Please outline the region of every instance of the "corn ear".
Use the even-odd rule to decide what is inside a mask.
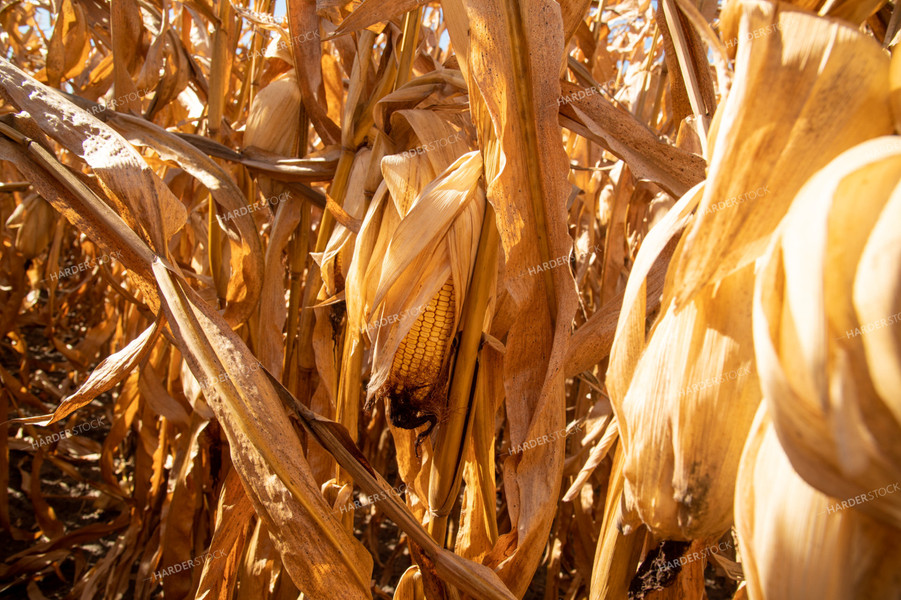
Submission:
[[[490,324],[488,308],[492,294],[499,241],[493,210],[486,204],[474,266],[476,272],[467,293],[462,316],[465,324],[461,336],[448,397],[448,418],[439,432],[435,443],[436,459],[433,463],[429,482],[430,532],[437,540],[442,541],[446,538],[446,520],[457,498],[464,468],[464,452],[472,435],[472,425],[477,413],[473,406],[474,399],[478,402],[477,362],[484,327]],[[490,520],[490,515],[483,510],[482,515]],[[483,397],[482,402],[488,401]]]
[[[638,291],[630,282],[611,359],[610,390],[627,454],[625,498],[633,497],[634,507],[654,533],[670,538],[689,539],[717,535],[730,526],[732,515],[733,484],[743,441],[761,397],[757,382],[751,319],[754,280],[753,261],[765,252],[768,240],[806,180],[833,157],[858,142],[891,130],[887,89],[888,61],[877,45],[845,24],[816,17],[799,10],[751,1],[733,1],[723,8],[723,34],[740,40],[736,61],[735,82],[710,130],[710,175],[701,189],[699,207],[671,262],[659,320],[646,343],[638,321],[629,315],[628,302]],[[771,102],[772,96],[796,97],[800,90],[808,90],[805,103]],[[852,83],[842,64],[865,64]],[[688,351],[674,360],[667,350],[674,342]],[[750,150],[760,161],[736,161],[731,158]],[[685,197],[670,213],[683,213]],[[632,274],[644,278],[644,269]]]
[[[399,388],[410,387],[414,389],[412,400],[420,402],[428,396],[433,386],[426,383],[442,370],[445,364],[453,333],[455,307],[454,302],[454,282],[450,277],[418,317],[396,351],[386,387],[397,393]]]
[[[478,153],[468,153],[459,159],[424,189],[398,224],[384,252],[381,264],[370,272],[380,275],[372,303],[376,309],[367,329],[374,330],[373,374],[368,389],[368,400],[392,397],[392,421],[409,429],[438,418],[445,402],[444,391],[447,376],[450,341],[456,331],[462,313],[462,299],[468,285],[477,237],[473,233],[484,210],[484,193],[476,190],[482,163]],[[426,377],[421,369],[441,366]],[[432,235],[422,235],[427,229]]]
[[[753,600],[791,600],[799,598],[816,598],[822,600],[862,600],[876,598],[898,598],[901,587],[901,531],[867,515],[858,507],[843,508],[839,500],[819,492],[798,475],[780,443],[777,432],[767,411],[767,403],[762,403],[743,453],[737,482],[736,505],[736,527],[749,598]],[[877,504],[886,500],[887,496],[866,504]]]
[[[897,225],[901,201],[901,137],[891,136],[870,140],[842,154],[810,180],[796,198],[765,260],[756,284],[754,335],[761,382],[775,429],[794,468],[807,483],[828,495],[847,499],[901,480],[901,450],[896,442],[901,434],[901,390],[898,386],[901,339],[901,290],[896,266],[901,246]],[[896,527],[901,526],[901,495],[892,494],[877,502],[866,502],[859,510]]]
[[[284,156],[292,156],[295,150],[299,136],[298,128],[301,97],[298,86],[296,72],[292,69],[273,80],[259,91],[251,104],[244,136],[244,144],[248,147],[255,147]]]
[[[687,540],[721,535],[731,524],[735,476],[744,440],[760,399],[753,368],[753,350],[750,322],[729,316],[743,308],[750,315],[754,267],[747,267],[725,279],[719,287],[708,287],[679,311],[672,300],[674,291],[672,280],[665,286],[661,317],[645,342],[644,322],[644,278],[658,255],[673,240],[704,193],[702,185],[687,193],[649,235],[638,256],[628,284],[613,349],[608,384],[624,451],[624,497],[627,508],[635,511],[652,532],[664,538]],[[670,350],[675,339],[687,352],[674,361]],[[679,261],[682,254],[678,249],[672,260]]]
[[[628,488],[636,502],[635,508],[652,531],[668,539],[690,539],[718,536],[731,526],[734,482],[744,440],[760,400],[760,391],[754,373],[752,335],[749,320],[735,320],[730,315],[742,308],[750,314],[750,297],[754,281],[753,264],[726,278],[716,287],[708,287],[679,312],[670,305],[654,329],[625,398],[614,402],[618,418],[625,422],[627,456],[624,468]],[[686,352],[676,361],[667,361],[674,340],[678,340]]]

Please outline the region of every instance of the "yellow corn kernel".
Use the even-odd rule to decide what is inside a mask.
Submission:
[[[345,252],[342,250],[336,254],[334,262],[334,284],[336,288],[336,292],[343,290],[345,286],[345,277],[342,256]]]
[[[422,401],[428,396],[432,388],[440,379],[453,334],[455,306],[453,281],[450,277],[419,316],[401,343],[395,355],[389,377],[389,385],[395,394],[405,388],[414,402]]]

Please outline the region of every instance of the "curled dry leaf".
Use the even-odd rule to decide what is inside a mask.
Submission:
[[[160,329],[160,320],[158,319],[140,335],[119,351],[107,357],[93,370],[88,378],[75,393],[65,397],[52,415],[15,419],[11,422],[31,423],[42,426],[53,424],[65,418],[103,393],[113,388],[132,372],[146,357],[157,339]]]
[[[496,214],[496,223],[503,247],[507,272],[518,273],[569,253],[573,242],[566,236],[564,203],[569,191],[565,178],[566,159],[560,139],[557,103],[560,92],[558,78],[564,37],[563,22],[558,3],[539,0],[517,3],[456,1],[444,2],[450,37],[468,85],[473,117],[484,154],[487,196]],[[563,429],[563,362],[576,302],[571,273],[561,269],[548,270],[533,278],[524,277],[506,285],[517,315],[508,334],[504,358],[505,388],[511,440],[515,445]],[[554,500],[560,492],[564,445],[558,440],[511,459],[504,464],[512,531],[500,537],[484,562],[497,567],[501,577],[518,596],[528,587],[522,573],[534,573],[554,517]]]
[[[117,208],[129,213],[136,222],[141,224],[140,232],[157,252],[164,253],[169,239],[185,224],[186,212],[181,203],[131,146],[116,132],[66,99],[58,92],[41,84],[4,59],[0,59],[0,91],[14,105],[27,113],[44,132],[86,162],[109,189],[119,204]]]
[[[880,496],[823,516],[808,514],[898,481],[901,361],[896,139],[901,59],[886,56],[897,40],[901,12],[881,0],[591,2],[587,0],[288,1],[284,18],[278,6],[184,3],[24,1],[0,9],[0,182],[0,272],[0,421],[0,447],[0,521],[24,547],[0,566],[3,589],[14,596],[130,597],[339,598],[496,599],[555,597],[620,600],[709,597],[780,598],[897,597],[899,494]],[[720,577],[704,581],[704,559],[667,574],[659,562],[708,548],[737,516],[742,553],[716,562],[749,577],[742,587]],[[85,511],[66,510],[76,493]],[[55,420],[47,433],[30,424]]]
[[[244,196],[229,174],[191,144],[169,132],[142,119],[128,115],[116,114],[108,122],[133,144],[153,148],[163,159],[175,162],[199,181],[209,190],[214,200],[225,209],[227,228],[233,223],[241,236],[237,240],[233,234],[228,238],[231,249],[232,275],[228,280],[227,306],[224,318],[231,323],[242,323],[257,306],[260,296],[263,265],[262,246],[251,213],[239,210],[247,205]]]
[[[899,530],[867,515],[859,506],[843,506],[840,499],[828,496],[811,486],[798,475],[782,446],[765,404],[760,407],[743,453],[738,477],[735,510],[740,553],[747,582],[748,597],[752,600],[787,600],[800,597],[814,597],[828,600],[882,598],[896,597],[901,581],[901,546],[899,542]],[[886,496],[867,503],[878,504],[891,496]]]
[[[901,247],[895,219],[899,211],[898,192],[901,181],[901,137],[893,136],[874,139],[844,152],[811,179],[798,195],[764,260],[756,285],[754,336],[761,383],[775,430],[796,472],[813,487],[836,498],[850,498],[901,480],[901,457],[896,442],[901,431],[901,396],[895,382],[899,376],[898,345],[901,340],[901,297],[895,260]],[[897,527],[901,525],[901,497],[892,494],[878,502],[866,502],[857,510]]]
[[[368,595],[372,559],[362,546],[346,532],[324,501],[304,459],[301,445],[265,373],[243,343],[227,326],[224,320],[197,297],[196,293],[184,285],[177,274],[159,260],[154,262],[154,270],[165,302],[164,308],[176,339],[184,346],[185,358],[204,387],[215,390],[210,397],[210,405],[229,438],[232,458],[257,512],[273,533],[281,558],[292,579],[302,591],[316,596],[357,599]],[[346,584],[339,587],[331,584],[336,578]]]
[[[738,40],[734,83],[727,99],[720,105],[710,132],[710,153],[708,180],[696,219],[684,242],[686,259],[676,265],[675,274],[680,284],[675,301],[682,306],[705,286],[754,261],[763,253],[771,235],[806,179],[843,151],[868,139],[893,132],[893,122],[889,104],[888,59],[878,44],[849,25],[837,21],[820,18],[787,5],[743,0],[732,0],[723,9],[723,38]],[[720,202],[733,205],[720,209]]]

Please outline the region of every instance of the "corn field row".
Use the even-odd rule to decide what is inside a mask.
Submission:
[[[0,599],[391,600],[901,600],[901,51],[901,11],[887,0],[290,0],[7,0],[0,13]]]

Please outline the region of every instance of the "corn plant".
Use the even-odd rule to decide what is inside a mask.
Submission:
[[[901,23],[895,4],[877,0],[814,1],[374,0],[27,2],[0,6],[0,410],[0,524],[3,530],[0,597],[397,600],[626,599],[842,600],[901,597],[901,233],[901,58],[894,54]]]

